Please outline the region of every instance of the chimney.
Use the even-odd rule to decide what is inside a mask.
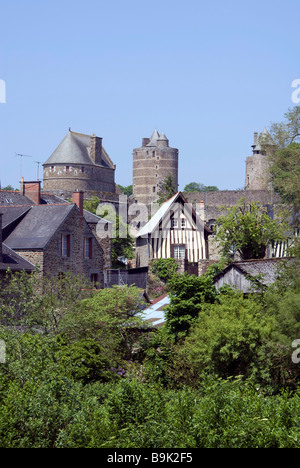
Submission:
[[[197,206],[196,210],[201,220],[204,221],[206,220],[205,207],[203,199],[200,203],[201,204],[197,204]]]
[[[41,204],[40,192],[41,194],[41,181],[25,182],[23,177],[22,176],[20,185],[21,195],[26,196],[37,205]]]
[[[142,147],[146,147],[150,142],[150,139],[148,138],[143,138],[142,141]]]
[[[73,192],[73,195],[72,200],[74,204],[76,204],[79,209],[81,217],[82,215],[83,217],[83,208],[84,196],[84,192],[78,191],[77,192]]]
[[[96,165],[102,165],[102,138],[98,137],[94,134],[91,137],[90,157]]]

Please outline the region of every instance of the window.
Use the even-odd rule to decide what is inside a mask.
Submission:
[[[86,172],[85,171],[85,168],[83,166],[81,169],[82,173]]]
[[[171,219],[171,227],[173,228],[177,228],[178,226],[178,220],[176,219]]]
[[[185,219],[181,219],[181,227],[184,228],[186,227],[186,220]]]
[[[157,192],[156,191],[156,187],[154,185],[153,187],[153,193]]]
[[[185,259],[185,252],[186,250],[184,245],[174,245],[174,258],[177,259]]]
[[[67,234],[63,234],[61,238],[61,253],[62,257],[64,257],[69,258],[71,254],[71,235]]]
[[[84,238],[84,258],[88,259],[92,259],[93,257],[93,251],[92,253],[93,245],[93,239],[91,238]]]
[[[98,274],[96,273],[92,273],[90,277],[91,281],[93,284],[96,289],[98,286],[99,279],[98,278]]]
[[[66,172],[69,172],[70,168],[69,166],[66,166]]]

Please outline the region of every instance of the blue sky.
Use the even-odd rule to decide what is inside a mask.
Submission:
[[[20,177],[20,160],[14,154],[19,153],[33,156],[23,159],[23,175],[28,181],[37,178],[37,161],[44,163],[70,129],[103,137],[103,145],[117,166],[116,182],[126,186],[132,184],[132,149],[140,146],[143,137],[150,137],[155,128],[166,133],[171,145],[180,151],[180,190],[191,181],[217,186],[221,189],[236,189],[244,186],[245,158],[252,153],[253,133],[283,119],[284,113],[294,105],[291,99],[293,80],[300,79],[299,36],[300,0],[218,0],[210,2],[199,0],[173,1],[101,0],[0,0],[0,78],[6,82],[6,104],[0,104],[0,178],[2,186],[10,184],[18,188]]]

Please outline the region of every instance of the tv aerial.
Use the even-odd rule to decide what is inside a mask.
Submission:
[[[21,178],[22,180],[23,172],[23,158],[25,157],[30,158],[33,156],[27,155],[16,153],[15,154],[16,157],[20,157],[20,166]]]

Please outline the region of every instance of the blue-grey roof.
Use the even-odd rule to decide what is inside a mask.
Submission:
[[[5,241],[6,245],[15,250],[38,249],[44,249],[48,243],[56,232],[66,219],[73,209],[75,209],[75,205],[69,204],[71,205],[41,205],[33,206],[23,219]]]
[[[0,271],[5,271],[9,268],[12,271],[20,271],[24,270],[25,271],[30,272],[35,270],[35,266],[31,263],[23,258],[11,249],[6,245],[2,243],[2,263],[0,260]]]
[[[69,131],[62,141],[55,150],[47,161],[42,166],[59,164],[68,165],[95,165],[95,162],[91,158],[91,136],[89,135]],[[101,165],[107,167],[114,168],[114,164],[113,164],[104,148],[102,146]]]

